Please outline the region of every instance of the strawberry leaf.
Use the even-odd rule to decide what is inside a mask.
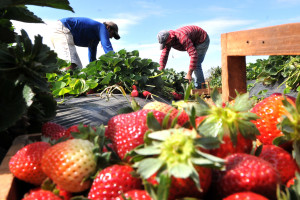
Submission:
[[[196,112],[194,107],[192,107],[191,114],[189,117],[191,119],[189,120],[191,125],[196,129],[196,127],[197,129],[195,120],[196,118]]]
[[[142,177],[145,179],[149,178],[151,176],[155,173],[162,167],[164,163],[163,161],[156,158],[147,158],[139,162],[138,166],[137,171],[141,176]]]
[[[154,140],[164,141],[171,136],[172,131],[176,129],[167,129],[169,130],[156,131],[152,133],[150,133],[149,132],[148,137]]]
[[[216,105],[220,107],[221,105],[222,107],[222,96],[221,96],[216,88],[214,88],[212,92],[211,97],[213,101],[215,104]]]
[[[192,172],[192,167],[188,165],[181,163],[178,164],[173,166],[169,169],[170,174],[177,178],[189,178],[187,177],[191,176]]]
[[[169,123],[170,117],[171,112],[168,112],[164,118],[162,124],[163,129],[167,129],[169,127]]]
[[[195,146],[198,146],[205,149],[211,149],[218,148],[220,145],[220,140],[214,137],[202,137],[195,139]]]
[[[185,88],[184,95],[185,93],[184,97],[184,101],[187,102],[190,96],[192,87],[192,84],[190,84]]]
[[[299,167],[300,165],[300,141],[298,140],[297,140],[293,142],[293,148],[295,152],[295,158],[298,165]]]
[[[134,151],[139,154],[142,155],[146,156],[151,155],[155,155],[160,154],[161,150],[158,148],[154,146],[150,146],[143,148],[139,149],[135,149]]]
[[[300,93],[299,91],[296,99],[296,107],[299,114],[300,112]]]
[[[235,97],[234,109],[239,112],[245,112],[250,110],[253,106],[254,102],[253,100],[249,99],[249,93],[245,93],[241,95],[237,95],[236,99]]]
[[[196,149],[195,151],[201,156],[214,162],[216,162],[214,163],[218,165],[216,166],[220,166],[224,164],[225,162],[225,160],[221,158],[217,157],[207,153],[202,152]]]
[[[200,158],[192,158],[191,161],[195,164],[199,166],[211,167],[215,167],[213,166],[215,165],[213,161],[207,159],[202,157],[198,157]]]
[[[263,145],[259,145],[256,149],[254,155],[258,157],[261,153],[263,148]]]
[[[155,200],[167,200],[168,198],[169,193],[169,189],[171,185],[171,180],[169,176],[162,174],[160,174],[159,179],[159,183],[157,191],[157,199]]]
[[[148,128],[154,131],[157,131],[162,129],[161,125],[160,124],[154,116],[153,112],[149,112],[148,114],[147,112],[147,124]]]
[[[238,129],[239,131],[245,138],[253,140],[256,140],[256,136],[259,135],[260,135],[260,133],[256,126],[252,122],[243,120],[238,120]]]
[[[200,133],[201,135],[215,137],[220,137],[218,138],[222,139],[224,134],[224,129],[222,125],[221,119],[218,120],[214,118],[205,118],[201,124],[197,129]]]

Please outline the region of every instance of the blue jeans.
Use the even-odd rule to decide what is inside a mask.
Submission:
[[[197,46],[196,47],[197,52],[198,56],[197,66],[196,67],[194,71],[195,77],[195,84],[194,82],[195,88],[200,89],[203,82],[204,83],[205,81],[204,76],[202,68],[202,63],[205,57],[207,50],[209,46],[210,42],[210,40],[208,34],[205,40],[205,41]]]

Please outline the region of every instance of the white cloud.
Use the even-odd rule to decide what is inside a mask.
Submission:
[[[202,65],[205,74],[213,67],[221,66],[221,51],[220,38],[222,33],[226,33],[229,30],[238,30],[239,27],[244,27],[254,26],[254,21],[250,20],[239,20],[220,18],[190,23],[188,24],[194,24],[204,28],[209,33],[211,42],[205,59]],[[156,40],[151,43],[145,43],[138,41],[132,43],[125,40],[115,40],[111,40],[114,50],[118,51],[125,48],[128,51],[139,50],[140,56],[142,58],[150,58],[155,62],[159,62],[161,51],[159,50],[159,46]],[[39,34],[43,36],[43,43],[48,45],[52,50],[53,48],[51,42],[51,32],[56,20],[44,20],[46,24],[38,24],[24,23],[16,21],[12,21],[18,32],[22,28],[28,32],[30,38],[33,40],[34,36]],[[121,36],[129,34],[131,27],[136,25],[142,22],[142,17],[123,13],[116,18],[112,19],[95,19],[101,22],[110,20],[118,24]],[[187,52],[182,52],[172,49],[170,53],[167,65],[168,68],[173,68],[177,71],[187,71],[189,65],[190,59]],[[76,47],[84,67],[88,64],[88,52],[87,48],[80,47]],[[100,44],[98,45],[97,58],[101,56],[104,52]],[[255,61],[256,57],[247,57],[247,61]],[[178,26],[178,27],[183,26],[183,24]],[[257,27],[263,27],[262,25]]]
[[[249,26],[249,25],[254,23],[256,21],[250,20],[244,20],[224,18],[218,18],[209,20],[194,22],[190,23],[198,26],[201,27],[209,33],[209,35],[220,35],[220,34],[228,32],[230,30],[234,30],[236,26],[237,27],[244,26]]]

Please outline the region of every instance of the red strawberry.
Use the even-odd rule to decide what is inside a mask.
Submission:
[[[259,156],[261,158],[269,162],[273,165],[275,169],[277,169],[280,174],[281,180],[282,183],[285,184],[292,178],[294,177],[296,172],[298,169],[296,162],[291,155],[291,154],[282,148],[278,146],[272,145],[263,145],[263,148]]]
[[[175,92],[172,92],[173,98],[176,100],[182,100],[183,99],[183,95]]]
[[[42,129],[41,132],[43,136],[51,138],[53,140],[57,140],[62,137],[68,137],[71,135],[67,135],[66,130],[64,127],[56,123],[52,122],[47,122],[42,125]]]
[[[73,196],[72,193],[67,191],[63,189],[58,186],[57,185],[55,190],[58,191],[58,195],[61,197],[63,197],[63,200],[70,200],[72,197]]]
[[[114,200],[126,200],[130,198],[132,200],[152,200],[152,199],[148,193],[144,190],[139,190],[135,189],[137,190],[131,190],[125,193],[124,192],[124,196],[126,199],[123,198],[123,195],[119,195],[121,196],[115,198]]]
[[[150,96],[152,94],[148,91],[143,91],[143,96],[146,97]]]
[[[74,132],[78,133],[79,132],[78,125],[78,124],[74,125],[73,125],[68,128],[67,127],[66,134],[67,135],[71,135],[72,132]],[[85,124],[84,126],[86,126]]]
[[[172,119],[173,119],[178,115],[179,111],[179,110],[172,106],[168,104],[162,102],[156,101],[152,101],[154,102],[150,102],[145,105],[144,104],[143,110],[148,109],[152,110],[156,110],[162,112],[166,114],[169,112]],[[181,126],[182,126],[189,120],[189,116],[187,114],[183,109],[181,113],[178,117],[177,124],[178,124]]]
[[[241,153],[237,153],[226,157],[226,167],[225,171],[216,172],[217,176],[212,179],[217,182],[215,183],[217,190],[222,197],[225,197],[238,192],[249,191],[260,194],[269,198],[274,199],[276,196],[276,190],[277,184],[280,184],[280,177],[279,173],[272,165],[272,164],[258,157],[248,154]]]
[[[253,145],[253,144],[252,140],[248,139],[247,139],[244,137],[239,133],[237,135],[237,143],[238,144],[234,145],[231,140],[230,135],[224,135],[223,138],[222,142],[219,147],[220,148],[217,148],[209,150],[209,151],[211,154],[221,158],[224,158],[229,155],[236,153],[250,153],[252,149]]]
[[[95,90],[94,89],[90,89],[85,93],[88,94],[94,94],[95,92]]]
[[[285,109],[283,104],[282,101],[284,98],[283,96],[277,93],[274,94],[264,99],[255,105],[251,111],[252,112],[258,115],[260,118],[254,121],[253,122],[259,130],[260,134],[261,135],[257,136],[258,140],[263,144],[272,144],[274,138],[279,137],[277,136],[282,136],[283,134],[277,127],[277,125],[282,118],[282,116],[287,114],[287,110]],[[293,105],[295,105],[294,100],[288,97],[287,100]]]
[[[229,196],[223,199],[224,200],[268,200],[267,198],[261,195],[251,192],[238,192],[240,193],[236,193]]]
[[[197,188],[194,182],[191,178],[177,178],[173,176],[172,175],[171,182],[171,187],[170,185],[168,200],[170,200],[187,197],[203,197],[207,192],[211,184],[212,174],[212,173],[211,169],[203,167],[197,166],[196,165],[196,170],[199,176],[200,183],[201,187],[201,191]],[[156,173],[151,176],[151,177],[146,180],[153,185],[158,185],[158,183],[156,179],[157,177]]]
[[[201,187],[201,191],[198,190],[195,184],[191,178],[187,178],[185,179],[172,177],[171,182],[171,187],[169,193],[169,200],[186,197],[203,197],[204,194],[206,194],[211,184],[212,174],[212,173],[211,169],[204,167],[195,166],[195,168],[198,174],[200,182]]]
[[[71,138],[73,138],[72,133],[80,133],[80,129],[79,131],[78,126],[81,126],[78,124],[74,125],[73,125],[67,129],[66,128],[65,135],[66,135],[70,137]],[[83,125],[83,127],[88,127],[88,125]]]
[[[132,86],[133,89],[131,93],[131,96],[134,97],[138,97],[139,95],[138,91],[135,85]]]
[[[128,165],[120,165],[117,164],[110,166],[100,171],[94,180],[88,195],[88,198],[92,200],[101,199],[112,200],[122,194],[128,191],[135,189],[140,189],[142,188],[142,184],[140,179],[133,176],[132,174],[134,171],[132,167]]]
[[[31,190],[28,194],[25,194],[24,198],[21,200],[64,200],[50,191],[41,189],[39,188],[40,189],[35,189]]]
[[[81,192],[89,188],[91,184],[91,182],[88,178],[96,172],[96,161],[93,152],[94,144],[86,140],[80,139],[73,139],[58,143],[47,150],[43,156],[42,161],[42,168],[45,174],[59,187],[69,192]]]
[[[49,143],[43,142],[36,142],[27,145],[21,149],[10,159],[9,166],[10,171],[19,179],[24,181],[35,185],[39,185],[43,182],[46,177],[46,175],[42,170],[41,165],[41,161],[42,157],[46,150],[50,148],[51,147]]]
[[[121,159],[124,159],[125,155],[136,147],[144,143],[144,136],[145,132],[149,129],[147,125],[147,114],[152,111],[154,115],[161,125],[165,115],[165,114],[159,111],[151,110],[140,110],[135,112],[124,114],[117,115],[111,118],[108,122],[107,128],[105,134],[112,142],[114,148]]]
[[[295,184],[296,176],[294,176],[294,177],[287,181],[286,186],[289,187],[290,187]]]

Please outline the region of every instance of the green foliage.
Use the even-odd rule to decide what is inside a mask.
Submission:
[[[174,69],[170,68],[171,69],[164,69],[164,75],[163,73],[162,78],[167,87],[173,88],[177,91],[183,92],[184,90],[183,85],[189,82],[187,81],[189,80],[185,79],[186,73],[182,71],[182,72],[177,73]]]
[[[285,93],[289,93],[292,90],[296,91],[300,91],[300,56],[269,56],[269,59],[257,59],[255,63],[248,63],[246,67],[246,76],[247,80],[256,80],[256,82],[261,82],[265,85],[273,85],[278,82],[280,85],[285,84],[286,86]],[[209,78],[210,86],[215,87],[221,87],[222,83],[221,82],[221,70],[220,66],[215,68],[211,68]],[[248,91],[255,85],[254,83],[247,86]],[[261,91],[261,95],[267,92],[265,91]]]
[[[268,60],[264,59],[257,59],[255,63],[248,63],[246,67],[246,76],[247,80],[256,80],[259,75],[260,73],[261,75],[261,73],[268,62]]]
[[[222,71],[221,67],[217,66],[218,67],[212,67],[209,72],[209,74],[210,74],[208,78],[210,86],[211,87],[215,87],[219,88],[222,87],[222,79],[221,75]]]
[[[270,56],[268,60],[263,67],[263,69],[261,73],[258,77],[260,81],[267,85],[270,85],[274,84],[279,81],[285,83],[287,88],[290,89],[294,90],[298,89],[299,91],[300,73],[300,56]]]
[[[31,124],[37,124],[44,121],[48,121],[54,117],[56,113],[56,103],[50,90],[46,77],[46,73],[51,73],[58,70],[57,60],[57,56],[55,52],[50,50],[50,48],[42,43],[41,35],[35,36],[34,42],[31,41],[25,30],[21,30],[21,36],[15,33],[11,20],[14,20],[31,23],[42,23],[42,20],[27,9],[26,5],[30,5],[45,6],[73,11],[67,0],[50,0],[46,1],[28,0],[10,0],[10,1],[0,1],[0,87],[3,97],[0,101],[0,107],[1,111],[0,118],[0,132],[5,131],[14,126],[20,120],[26,118]]]
[[[165,70],[162,72],[158,70],[159,64],[149,59],[143,59],[139,57],[139,52],[136,50],[128,53],[124,48],[116,53],[110,52],[99,57],[99,59],[88,64],[87,67],[80,70],[76,70],[72,72],[72,76],[69,72],[51,73],[47,74],[48,81],[51,85],[52,94],[56,97],[60,97],[66,95],[80,95],[92,89],[99,91],[102,91],[111,86],[116,85],[120,86],[125,89],[128,94],[132,91],[132,85],[136,85],[139,92],[140,93],[145,90],[162,97],[171,98],[171,91],[183,92],[182,84],[186,82],[184,72],[176,73],[173,69]]]

